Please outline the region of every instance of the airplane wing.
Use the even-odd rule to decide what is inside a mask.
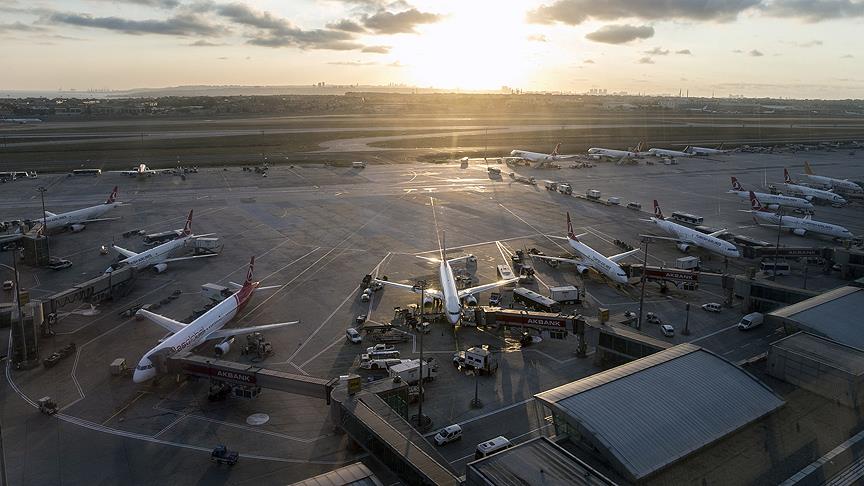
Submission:
[[[420,289],[416,288],[412,285],[402,284],[385,280],[375,279],[375,281],[384,285],[402,289],[415,293],[419,295],[421,293]],[[443,295],[440,291],[433,289],[426,289],[424,292],[425,294],[438,299],[443,299]]]
[[[221,339],[242,334],[249,334],[291,325],[299,324],[299,321],[291,321],[289,322],[285,322],[249,327],[240,328],[222,329],[212,332],[206,336],[206,340],[215,339]]]
[[[152,322],[157,324],[172,333],[177,333],[187,325],[185,324],[155,313],[140,308],[136,313],[137,316],[141,316],[146,318]]]
[[[112,249],[113,248],[119,253],[123,255],[124,257],[129,258],[133,257],[138,255],[138,253],[119,247],[115,245],[112,245]]]
[[[47,217],[52,217],[56,216],[56,214],[48,211],[45,211],[45,215],[49,216]]]
[[[715,232],[709,233],[708,236],[717,237],[727,232],[727,229],[723,229]]]
[[[643,235],[648,237],[651,239],[655,239],[666,240],[675,242],[680,243],[694,244],[695,243],[693,241],[679,238],[674,238],[661,236],[651,235]]]
[[[624,258],[640,251],[640,249],[636,249],[607,257],[607,258],[613,262],[617,263],[619,261]]]
[[[97,218],[81,221],[81,223],[88,223],[106,221],[118,220],[121,218],[117,217],[112,217],[114,218]]]
[[[198,255],[182,257],[172,258],[166,259],[159,263],[168,263],[194,259],[211,257],[218,256],[218,254],[207,254],[203,255]]]
[[[458,257],[450,259],[448,259],[448,263],[452,263],[471,258],[474,255],[469,254],[467,255]]]
[[[420,256],[419,255],[415,255],[416,258],[422,259],[432,263],[436,263],[437,264],[441,263],[441,260],[436,258]]]
[[[532,255],[532,258],[536,258],[541,259],[558,261],[575,264],[583,264],[582,260],[570,258],[553,257],[544,255]]]
[[[517,277],[512,279],[502,280],[495,282],[474,287],[458,291],[458,296],[460,299],[469,295],[480,293],[485,291],[490,290],[515,282],[519,280]]]
[[[258,287],[254,290],[258,291],[263,290],[270,290],[282,287],[282,285],[274,285],[270,286]],[[229,280],[228,285],[237,290],[242,289],[243,285]]]

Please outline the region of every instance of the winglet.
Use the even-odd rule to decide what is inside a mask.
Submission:
[[[732,176],[731,178],[732,186],[733,190],[738,191],[744,191],[743,187],[737,179],[736,177]]]
[[[654,213],[656,218],[661,220],[665,219],[662,213],[662,211],[656,199],[653,201],[654,207]]]
[[[190,210],[189,214],[186,221],[183,232],[183,236],[188,236],[192,235],[192,221],[193,211],[195,210]]]
[[[805,161],[804,163],[805,173],[808,175],[815,175],[808,161]]]
[[[112,204],[115,202],[118,195],[118,186],[115,186],[107,199],[105,204]]]
[[[570,217],[569,212],[566,213],[567,217],[567,230],[568,238],[572,240],[578,240],[578,238],[573,229],[572,222]]]

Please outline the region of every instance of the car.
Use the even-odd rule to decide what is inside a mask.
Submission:
[[[372,291],[370,288],[366,288],[361,295],[360,300],[365,303],[370,301],[372,293]]]
[[[2,289],[5,291],[11,291],[14,287],[14,282],[11,280],[5,280],[2,285]]]
[[[394,351],[396,350],[395,346],[383,343],[379,343],[367,348],[366,352],[369,354],[380,352]]]
[[[462,437],[462,429],[457,423],[443,428],[432,438],[437,446],[442,446],[461,439]]]
[[[675,333],[675,330],[673,326],[668,324],[662,324],[660,327],[661,331],[665,337],[673,337]]]
[[[723,309],[719,303],[706,303],[701,306],[703,310],[710,312],[719,312]]]
[[[357,344],[362,343],[362,337],[360,333],[354,328],[348,328],[346,331],[346,339],[352,343]]]
[[[649,323],[654,324],[658,324],[658,325],[662,324],[662,321],[659,316],[652,312],[648,312],[646,315],[646,321]]]
[[[454,352],[452,360],[453,364],[457,367],[461,366],[465,364],[465,351],[459,351],[455,353]]]
[[[108,248],[104,245],[101,245],[99,252],[100,252],[100,255],[107,255],[109,252]]]
[[[67,268],[72,266],[72,264],[69,260],[61,259],[53,260],[47,266],[53,270],[59,270]]]

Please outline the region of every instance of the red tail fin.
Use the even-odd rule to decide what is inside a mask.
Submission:
[[[244,282],[244,287],[249,285],[253,282],[254,264],[255,259],[254,255],[253,255],[250,260],[249,267],[248,269],[246,278]]]
[[[763,211],[765,210],[762,206],[761,204],[756,197],[753,191],[750,191],[749,194],[751,205],[751,209],[755,211]]]
[[[654,213],[656,218],[661,219],[665,219],[662,213],[662,211],[656,199],[655,199],[653,203],[654,205]]]
[[[569,238],[574,240],[578,239],[577,238],[574,231],[569,213],[568,211],[567,214],[567,233]]]
[[[183,232],[183,236],[188,236],[192,235],[192,221],[193,211],[195,210],[190,210],[189,214],[186,221]]]
[[[791,178],[786,168],[784,168],[784,182],[787,184],[792,184],[794,183]]]
[[[107,199],[105,204],[112,204],[115,202],[118,195],[118,186],[115,186]]]
[[[736,178],[737,177],[732,176],[731,178],[733,190],[738,191],[744,191],[743,187],[740,183]]]
[[[559,142],[555,147],[550,155],[556,156],[554,155],[559,155],[559,151],[561,143]]]

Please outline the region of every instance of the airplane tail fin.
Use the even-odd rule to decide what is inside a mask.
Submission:
[[[253,254],[250,260],[249,266],[246,278],[243,284],[243,287],[248,287],[253,283],[254,265],[255,258]]]
[[[561,143],[559,142],[554,148],[550,155],[554,156],[559,155],[559,151]]]
[[[568,237],[572,240],[578,240],[578,238],[573,229],[572,222],[570,217],[569,212],[566,213],[567,219],[567,233]]]
[[[183,236],[188,236],[192,235],[192,221],[193,211],[195,210],[190,210],[189,214],[186,221],[183,232]]]
[[[762,212],[767,211],[767,209],[763,207],[756,197],[753,191],[749,191],[749,195],[751,204],[751,208],[753,211],[757,211]]]
[[[107,199],[105,204],[112,204],[117,201],[116,200],[118,195],[118,186],[115,186]]]
[[[737,179],[736,177],[732,176],[731,178],[732,186],[733,190],[738,191],[744,191],[743,187]]]
[[[653,201],[654,207],[654,213],[656,218],[659,219],[665,219],[662,213],[662,211],[656,199]]]
[[[635,152],[643,152],[647,150],[647,145],[645,141],[644,140],[640,140],[636,147]]]
[[[791,178],[787,169],[785,167],[784,169],[784,182],[787,184],[792,184],[794,183]]]
[[[805,161],[804,164],[805,174],[810,175],[815,175],[815,174],[810,165],[808,161]]]

